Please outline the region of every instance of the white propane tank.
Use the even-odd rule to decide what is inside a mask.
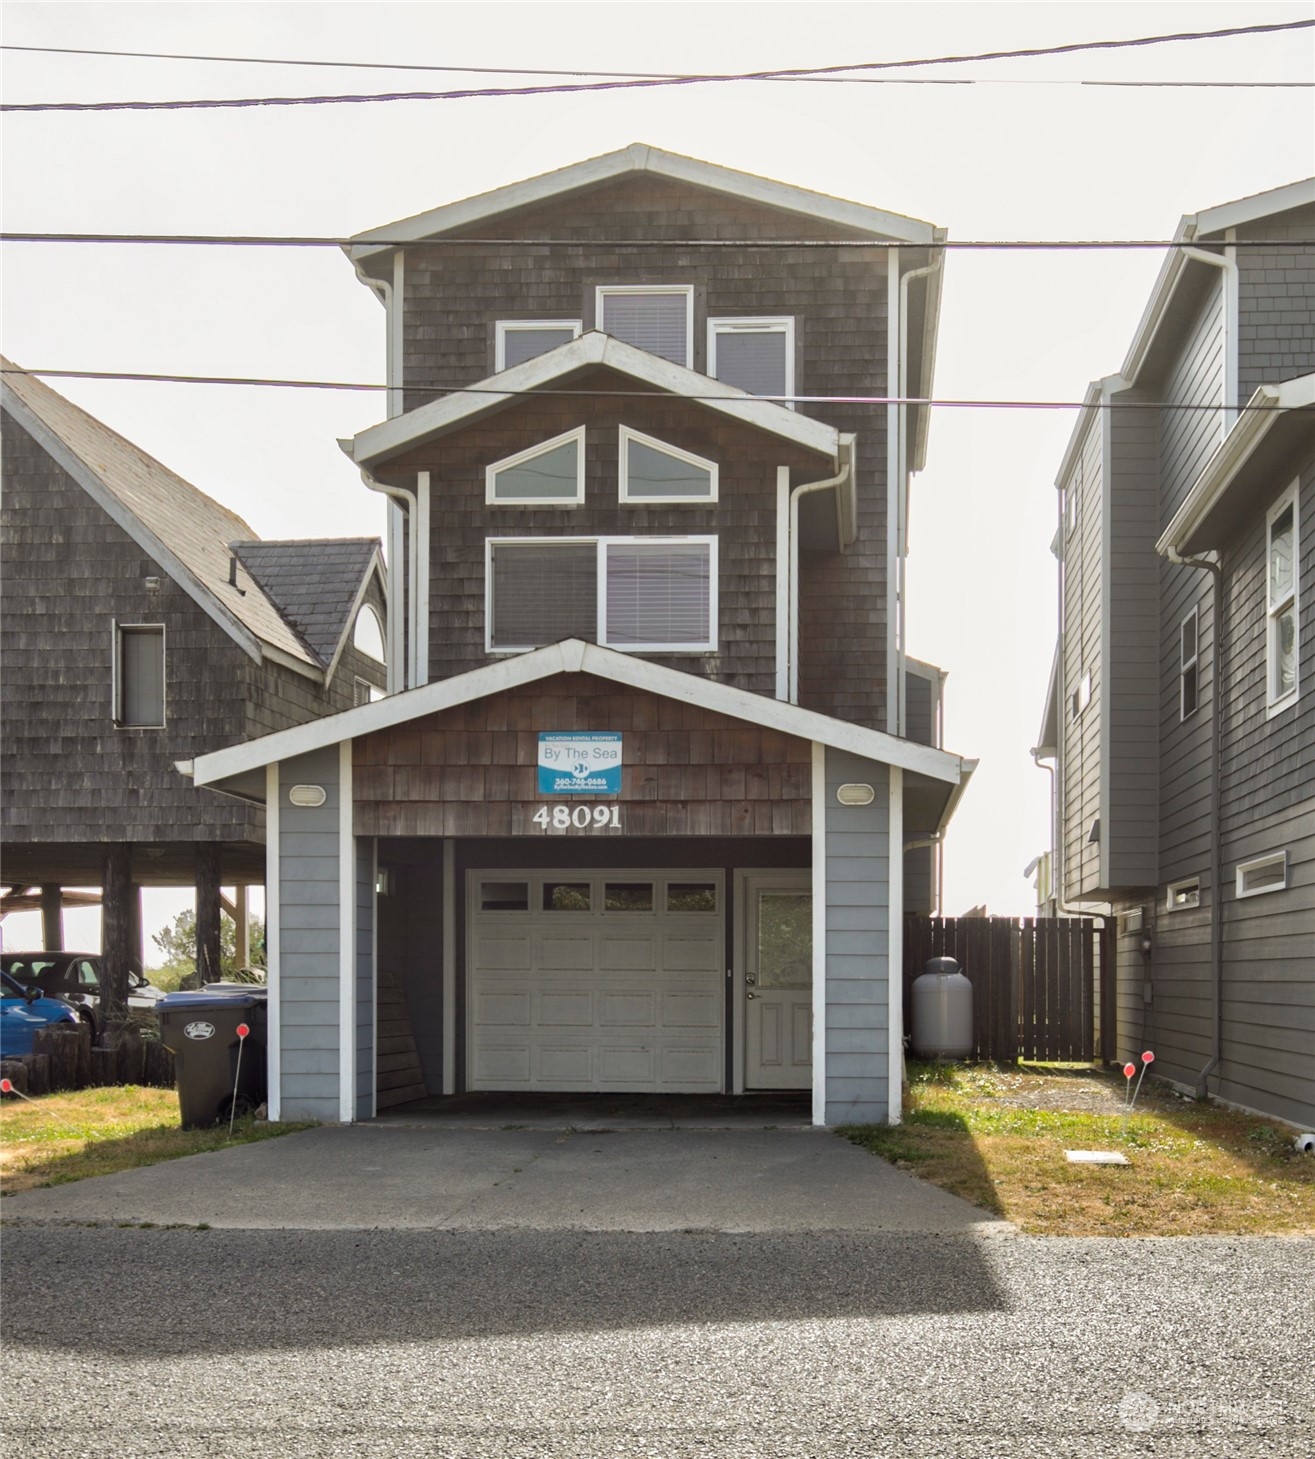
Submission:
[[[912,1038],[914,1054],[925,1059],[960,1059],[970,1057],[974,1050],[972,984],[962,973],[956,960],[949,957],[937,957],[927,961],[923,972],[912,984]]]

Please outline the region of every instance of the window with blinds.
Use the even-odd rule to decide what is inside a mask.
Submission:
[[[522,321],[497,321],[495,328],[495,369],[499,372],[534,358],[577,338],[582,330],[580,320]]]
[[[710,651],[716,649],[716,538],[605,539],[493,540],[488,544],[487,642],[490,651],[520,651],[575,637],[624,650]]]
[[[486,467],[486,501],[491,504],[528,505],[557,504],[574,505],[584,501],[585,428],[581,427]]]
[[[163,727],[165,723],[165,650],[164,625],[120,625],[116,628],[115,653],[114,715],[116,723],[123,727]]]
[[[699,503],[716,502],[718,495],[718,469],[715,463],[623,426],[619,432],[619,479],[620,501],[632,503]]]
[[[791,396],[794,392],[794,331],[792,318],[713,319],[708,322],[708,373],[717,379],[755,395],[774,397]]]
[[[597,327],[607,334],[648,352],[688,368],[692,367],[693,313],[693,286],[601,286],[597,288],[596,307]]]

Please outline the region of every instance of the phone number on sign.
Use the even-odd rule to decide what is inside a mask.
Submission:
[[[571,805],[542,806],[531,818],[534,824],[545,829],[560,830],[576,829],[585,830],[619,829],[621,825],[619,804],[594,806],[584,805]]]

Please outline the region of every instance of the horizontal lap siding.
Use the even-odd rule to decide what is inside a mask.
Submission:
[[[339,809],[339,766],[337,745],[280,765],[279,877],[280,899],[279,951],[280,1045],[282,1117],[336,1121],[340,1116],[339,1093],[340,954]],[[289,805],[286,792],[294,784],[320,784],[328,794],[324,805],[315,809]]]
[[[826,752],[826,1030],[826,1123],[885,1121],[889,1115],[889,942],[890,932],[889,861],[889,773],[888,768],[838,751]],[[868,807],[841,807],[834,798],[839,785],[854,782],[871,784],[877,795]]]

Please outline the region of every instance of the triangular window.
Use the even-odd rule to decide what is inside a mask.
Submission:
[[[718,497],[718,466],[713,462],[623,426],[619,433],[619,462],[620,500],[625,503],[670,504],[716,502]]]
[[[570,432],[492,464],[486,468],[486,499],[489,504],[526,505],[576,505],[584,501],[585,427]]]

